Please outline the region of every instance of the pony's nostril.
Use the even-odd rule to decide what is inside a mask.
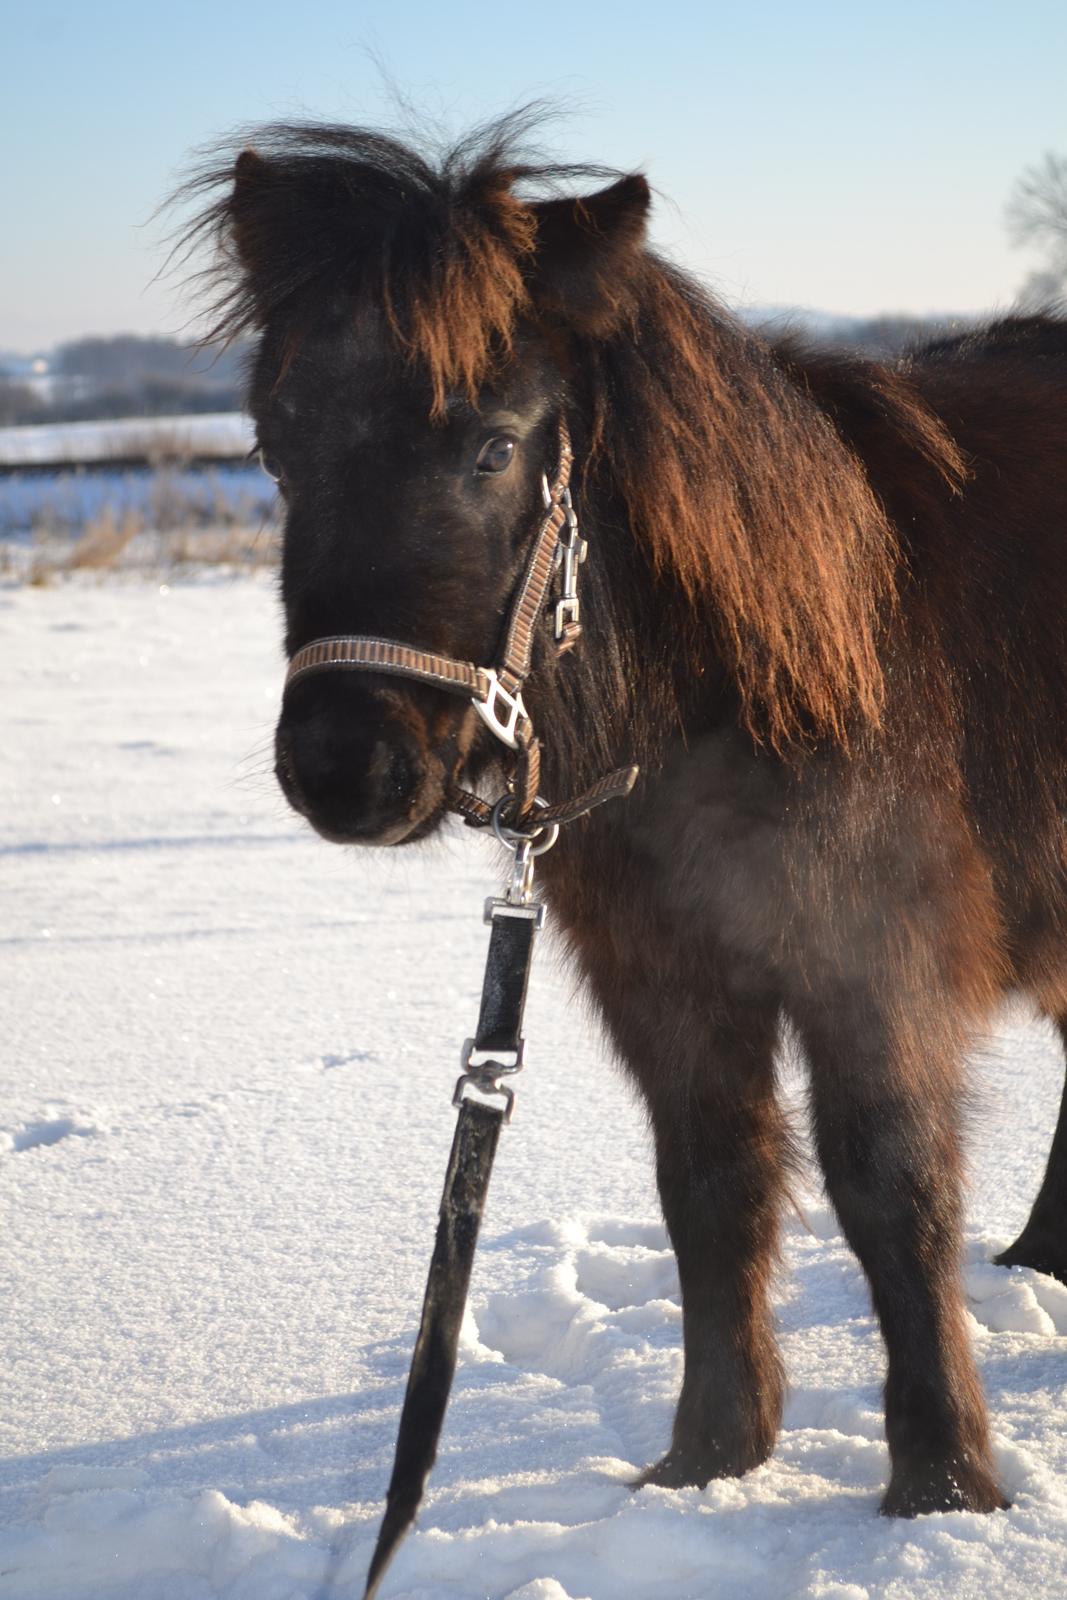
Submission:
[[[329,839],[372,840],[392,829],[405,828],[433,801],[432,786],[427,788],[427,768],[421,748],[404,727],[384,728],[379,714],[376,727],[368,728],[367,706],[343,706],[348,714],[340,718],[329,708],[313,705],[289,710],[275,740],[275,772],[282,791],[291,806]]]

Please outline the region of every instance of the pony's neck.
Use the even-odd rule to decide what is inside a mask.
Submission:
[[[583,633],[575,649],[553,666],[546,651],[545,670],[536,672],[528,696],[538,729],[545,735],[545,791],[554,797],[582,790],[612,768],[635,762],[646,772],[658,769],[673,742],[689,739],[722,723],[738,723],[738,697],[717,651],[713,633],[672,572],[655,570],[646,545],[634,537],[624,500],[610,484],[582,472],[579,453],[576,488],[582,530],[591,550],[580,576]],[[584,429],[578,424],[579,451]]]
[[[581,349],[575,367],[588,433],[586,492],[609,536],[623,529],[632,547],[629,581],[656,591],[632,594],[627,604],[641,613],[642,642],[662,651],[666,629],[683,629],[671,648],[691,677],[716,661],[735,686],[741,721],[753,734],[780,749],[815,735],[845,742],[849,726],[879,720],[883,688],[877,648],[881,620],[895,590],[896,548],[892,533],[857,458],[820,406],[780,365],[765,342],[739,327],[692,282],[650,256],[634,323]],[[682,601],[691,620],[682,628]],[[648,641],[650,620],[659,637]]]

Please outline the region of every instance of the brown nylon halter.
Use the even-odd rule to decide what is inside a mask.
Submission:
[[[559,418],[559,459],[552,485],[543,479],[545,512],[512,600],[504,641],[497,667],[487,667],[373,636],[333,636],[314,640],[295,653],[289,664],[284,688],[312,673],[332,669],[362,670],[412,678],[470,699],[495,736],[518,754],[508,786],[511,797],[509,825],[520,828],[530,820],[538,796],[540,745],[522,699],[522,688],[531,669],[535,624],[542,613],[555,570],[562,563],[565,575],[563,597],[555,608],[555,636],[560,655],[573,647],[581,632],[575,582],[576,569],[586,554],[568,492],[573,456],[567,424]],[[570,820],[606,800],[628,793],[638,773],[635,766],[610,773],[576,799],[553,807],[539,806],[536,813],[538,828]],[[453,784],[448,794],[448,806],[473,826],[488,826],[494,808],[478,797]]]

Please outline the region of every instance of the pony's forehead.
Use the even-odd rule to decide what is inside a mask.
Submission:
[[[374,394],[395,400],[424,397],[428,406],[432,398],[429,382],[403,354],[390,332],[382,308],[353,301],[320,310],[312,319],[298,314],[273,317],[262,331],[253,372],[251,403],[287,414],[296,414],[307,409],[308,402],[326,404],[342,394],[352,400]]]
[[[325,302],[317,303],[311,297],[307,302],[281,308],[267,318],[261,329],[258,359],[275,367],[283,380],[310,367],[338,366],[396,359],[396,342],[390,331],[382,300],[352,293],[335,295]]]
[[[352,415],[361,411],[410,414],[412,418],[433,418],[438,425],[482,415],[512,414],[516,422],[532,427],[555,406],[560,378],[533,329],[522,329],[509,352],[502,353],[475,393],[464,386],[450,386],[439,399],[431,376],[416,351],[403,348],[383,307],[359,298],[332,307],[311,321],[278,319],[264,330],[254,368],[250,399],[255,412],[269,411],[290,419],[337,407]]]

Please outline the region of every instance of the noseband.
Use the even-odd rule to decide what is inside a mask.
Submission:
[[[608,774],[576,799],[552,807],[539,800],[540,745],[521,694],[531,668],[536,624],[545,606],[555,571],[561,570],[560,595],[552,611],[553,635],[560,656],[573,647],[582,632],[576,579],[589,547],[580,535],[569,487],[573,457],[568,429],[562,416],[559,423],[559,457],[553,481],[542,475],[543,516],[512,599],[501,650],[496,665],[484,666],[375,636],[345,635],[316,639],[296,652],[289,663],[284,689],[311,673],[334,669],[359,670],[411,678],[469,699],[496,739],[517,753],[507,792],[494,806],[452,783],[447,796],[448,806],[473,827],[487,826],[495,816],[520,830],[530,823],[536,805],[536,833],[585,813],[601,802],[630,792],[638,770],[628,767]]]

